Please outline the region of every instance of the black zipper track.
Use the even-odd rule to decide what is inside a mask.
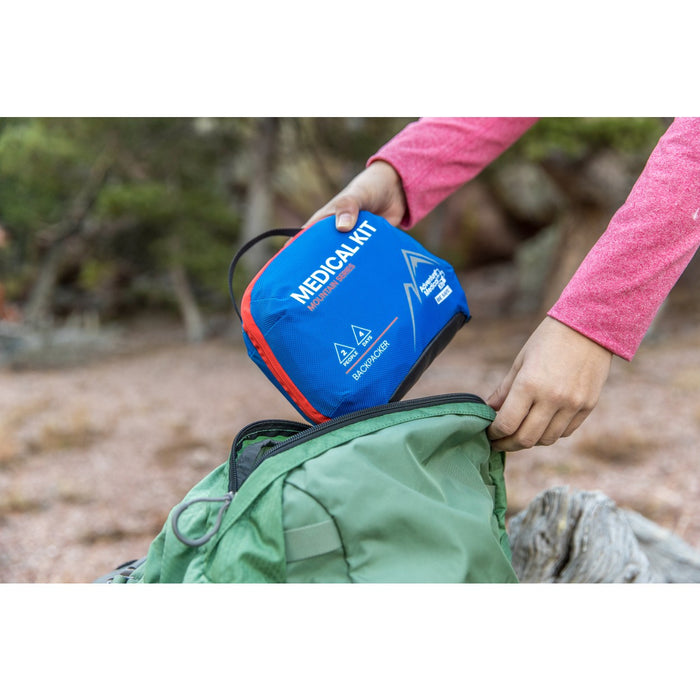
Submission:
[[[254,469],[258,467],[263,460],[319,436],[374,416],[391,414],[417,408],[428,407],[449,403],[475,403],[485,405],[486,403],[482,398],[474,394],[464,393],[454,393],[427,397],[423,397],[390,403],[385,405],[363,409],[344,415],[320,424],[309,427],[285,440],[259,457],[254,464]]]
[[[289,437],[293,437],[297,433],[309,429],[309,425],[306,423],[281,419],[265,419],[249,424],[241,430],[234,438],[230,452],[228,465],[229,477],[229,492],[235,493],[239,489],[238,479],[238,475],[236,467],[236,458],[240,448],[241,443],[245,440],[261,434],[268,435],[272,438],[276,433],[293,432]]]

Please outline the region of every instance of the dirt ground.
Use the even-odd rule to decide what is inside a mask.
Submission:
[[[227,459],[232,438],[246,423],[263,418],[300,418],[248,359],[237,333],[195,345],[183,343],[179,329],[150,323],[129,327],[116,354],[60,369],[0,369],[0,582],[90,582],[126,560],[143,556],[170,510],[198,480]],[[508,454],[506,470],[510,515],[520,511],[542,490],[559,484],[604,492],[622,506],[634,509],[700,548],[700,312],[700,308],[683,296],[669,304],[631,364],[616,358],[597,409],[574,435],[551,446]],[[474,317],[424,375],[408,396],[467,391],[486,397],[495,388],[538,319],[528,316],[504,319],[478,313],[480,299],[471,299]]]

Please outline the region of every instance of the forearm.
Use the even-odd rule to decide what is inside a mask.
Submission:
[[[510,146],[538,120],[534,118],[505,118],[424,118],[410,124],[386,144],[368,161],[368,165],[377,160],[382,160],[390,163],[400,175],[407,206],[401,225],[410,228],[462,185],[473,178]]]
[[[624,205],[617,211],[603,235],[589,253],[549,313],[554,318],[583,334],[614,353],[629,360],[633,357],[659,308],[691,259],[700,244],[700,119],[678,119],[673,122],[652,153],[646,166]]]

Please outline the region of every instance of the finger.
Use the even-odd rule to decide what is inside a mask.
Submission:
[[[515,451],[523,449],[528,449],[536,445],[549,427],[553,417],[552,411],[543,404],[534,404],[527,414],[523,418],[516,430],[512,430],[504,436],[492,442],[492,448],[499,451]]]
[[[578,410],[564,409],[559,410],[548,408],[546,402],[538,403],[536,411],[534,406],[530,411],[516,431],[510,434],[492,441],[492,447],[497,450],[508,451],[515,451],[528,448],[535,445],[550,446],[563,437],[568,437],[575,432],[590,414],[593,409],[587,408]],[[545,421],[547,414],[552,416],[547,426],[541,431],[541,426]],[[541,422],[538,422],[538,416],[541,416]],[[555,410],[553,416],[551,410]]]
[[[496,417],[487,430],[487,436],[492,440],[499,440],[515,434],[531,410],[532,405],[532,401],[529,395],[525,392],[511,389],[508,392]]]
[[[501,382],[497,388],[487,399],[486,403],[496,411],[500,410],[511,389],[514,380],[518,370],[518,364],[514,363],[508,373]]]
[[[585,420],[589,416],[593,409],[585,409],[579,411],[570,422],[568,426],[562,433],[561,437],[567,437],[571,435]]]
[[[560,410],[555,413],[550,422],[536,443],[537,445],[548,446],[553,444],[562,437],[568,436],[567,430],[568,430],[576,418],[576,414],[569,410]],[[571,431],[576,430],[574,426]]]

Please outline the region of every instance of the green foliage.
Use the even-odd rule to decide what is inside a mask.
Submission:
[[[62,218],[66,203],[79,184],[85,177],[88,164],[84,150],[74,139],[52,129],[51,120],[6,120],[0,135],[0,213],[4,225],[18,236],[27,235]]]
[[[177,194],[163,182],[152,181],[130,182],[125,180],[107,185],[100,193],[96,210],[98,215],[105,220],[128,215],[148,227],[168,226],[177,217],[178,201]]]
[[[146,119],[60,119],[8,119],[0,121],[0,223],[9,233],[9,246],[0,253],[0,268],[5,286],[24,297],[34,277],[26,270],[36,270],[46,245],[41,232],[65,219],[82,190],[98,157],[109,159],[110,172],[85,223],[93,232],[83,245],[82,259],[71,263],[80,265],[76,279],[83,291],[95,290],[118,270],[130,270],[132,276],[149,273],[155,279],[174,262],[183,262],[196,284],[216,290],[224,297],[226,269],[239,232],[239,215],[225,182],[225,169],[241,143],[241,120],[212,120],[152,118]]]
[[[367,159],[371,155],[413,119],[407,118],[354,118],[317,118],[309,119],[307,125],[319,147],[325,151],[332,151],[336,157],[344,161],[359,162],[364,165]]]
[[[182,264],[196,282],[223,294],[226,290],[226,270],[233,253],[239,225],[237,214],[216,191],[214,187],[204,187],[208,182],[201,177],[191,188],[180,182],[166,182],[154,180],[114,182],[103,189],[98,200],[97,213],[105,221],[127,217],[132,219],[137,239],[137,251],[133,250],[133,237],[120,239],[109,253],[130,257],[133,268],[143,270],[162,271],[174,264]],[[128,247],[122,247],[121,242],[129,243]]]
[[[99,260],[95,258],[90,258],[83,263],[79,275],[79,283],[82,288],[86,290],[91,291],[98,289],[104,280],[114,276],[117,271],[117,263],[113,260]]]

